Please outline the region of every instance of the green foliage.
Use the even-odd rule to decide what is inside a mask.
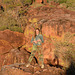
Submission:
[[[19,3],[15,4],[18,6],[21,6],[21,4]]]
[[[12,10],[10,10],[8,11],[3,13],[2,16],[1,18],[0,16],[0,29],[1,31],[7,29],[9,29],[13,31],[23,32],[23,30],[21,26],[21,24],[24,24],[22,23],[24,22],[20,23],[21,19],[20,21],[16,19],[16,15],[18,15],[14,13],[13,15]],[[15,15],[15,17],[12,16]],[[19,21],[19,22],[18,23],[18,21]]]
[[[10,9],[13,9],[17,6],[15,5],[8,5],[9,10]]]
[[[60,41],[59,41],[55,38],[56,39],[51,39],[55,41],[53,44],[54,44],[55,48],[54,52],[56,57],[60,58],[61,55],[63,61],[64,61],[66,65],[64,66],[68,67],[70,63],[71,65],[72,62],[75,63],[75,42],[74,38],[75,38],[74,34],[72,34],[68,32],[66,34],[65,32],[64,38]],[[73,41],[73,42],[72,43],[72,41]]]
[[[57,0],[57,3],[58,1],[61,5],[61,3],[66,3],[67,0]],[[55,0],[55,1],[56,1],[56,0]]]
[[[22,27],[12,26],[6,26],[2,25],[4,26],[0,26],[0,31],[2,31],[8,29],[12,31],[22,32],[24,31],[20,28]]]
[[[31,4],[31,0],[19,0],[23,3],[21,4]]]
[[[67,2],[66,2],[68,7],[75,7],[75,0],[67,0]]]
[[[6,27],[8,26],[3,26],[5,25],[1,26],[0,27],[0,31],[2,31],[9,28]]]
[[[9,28],[12,32],[13,31],[23,32],[24,31],[20,28],[22,27],[13,26]]]
[[[47,0],[47,2],[53,1],[56,2],[62,3],[66,3],[67,0]]]
[[[49,2],[53,1],[57,3],[62,4],[62,6],[64,6],[70,10],[71,10],[75,11],[75,0],[47,0],[47,2],[51,3]]]
[[[50,7],[56,7],[54,5],[50,5]]]
[[[2,12],[4,11],[0,10],[0,14],[4,13]]]
[[[30,6],[33,6],[35,8],[43,6],[43,4],[35,4],[35,3]]]
[[[7,9],[13,9],[18,6],[21,6],[21,2],[19,1],[14,0],[16,1],[13,0],[3,0],[3,3],[6,4],[7,4]]]
[[[15,1],[11,0],[3,0],[4,3],[13,3]]]
[[[19,14],[22,14],[26,12],[26,10],[19,10]]]

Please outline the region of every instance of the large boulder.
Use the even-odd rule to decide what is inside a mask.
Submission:
[[[0,42],[1,40],[0,44],[2,42],[1,46],[2,45],[7,46],[8,44],[8,47],[4,47],[7,49],[4,49],[4,51],[9,50],[12,48],[16,48],[20,47],[20,46],[24,45],[25,41],[24,40],[25,38],[23,34],[18,32],[14,32],[9,30],[3,30],[5,31],[0,31]],[[11,48],[9,47],[10,45],[11,47]]]
[[[44,65],[46,66],[42,69],[43,68],[39,68],[41,67],[37,64],[33,65],[35,66],[31,65],[29,67],[21,66],[17,67],[16,66],[14,67],[15,66],[11,67],[7,66],[9,67],[4,67],[2,71],[0,71],[0,75],[12,75],[10,74],[17,75],[51,75],[49,74],[54,75],[62,75],[60,74],[65,75],[66,75],[64,70],[63,70],[59,68],[53,67],[48,66],[50,65]]]
[[[17,75],[33,75],[31,73],[22,71],[23,70],[17,69],[12,69],[10,68],[6,70],[1,72],[1,75],[12,75],[10,74]]]
[[[6,65],[17,63],[27,63],[27,61],[30,55],[30,53],[29,53],[24,49],[22,47],[20,52],[20,47],[24,45],[25,43],[25,38],[23,34],[24,33],[15,32],[8,30],[3,30],[5,31],[0,31],[0,60],[1,58],[0,63],[0,68],[1,70],[1,66]],[[34,59],[34,61],[35,61],[35,60]],[[34,63],[33,62],[33,64],[34,64]]]
[[[2,55],[1,54],[0,60],[1,58],[0,63],[0,68],[1,70],[3,66],[8,65],[19,63],[22,63],[20,64],[25,63],[25,66],[28,62],[28,59],[30,55],[30,53],[23,49],[19,50],[20,49],[11,49],[10,52],[6,53]],[[31,63],[33,66],[36,62],[36,61],[34,58],[33,61]],[[19,66],[19,65],[18,64],[18,66]]]

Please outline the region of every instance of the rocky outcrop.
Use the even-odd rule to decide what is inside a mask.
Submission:
[[[0,35],[0,40],[4,40],[10,43],[10,45],[14,48],[20,47],[20,46],[24,45],[25,41],[24,40],[25,38],[23,34],[18,32],[14,32],[9,30],[3,30],[5,31],[0,31],[1,37]]]
[[[17,66],[13,67],[9,67],[3,68],[5,69],[1,71],[0,74],[3,75],[12,75],[10,74],[17,75],[21,75],[19,74],[24,75],[51,75],[49,74],[54,75],[65,75],[65,74],[64,70],[63,70],[59,68],[53,67],[48,66],[50,65],[46,65],[45,68],[41,69],[39,65],[35,64],[37,65],[32,66],[34,65],[30,65],[28,68],[24,66],[15,67]]]
[[[62,66],[63,66],[63,63],[65,62],[62,61],[60,55],[59,58],[60,56],[59,61],[57,58],[56,60],[58,61],[53,62],[53,61],[55,58],[54,52],[55,48],[54,43],[53,45],[54,41],[51,41],[55,38],[57,38],[59,40],[63,39],[64,34],[67,32],[75,33],[75,14],[74,14],[75,12],[67,10],[63,8],[59,8],[46,6],[41,6],[43,7],[39,7],[35,9],[35,8],[31,10],[29,10],[29,19],[26,29],[25,27],[25,31],[24,34],[26,38],[25,41],[26,39],[26,45],[25,43],[26,50],[31,51],[32,47],[32,45],[30,41],[31,41],[31,38],[34,34],[34,29],[38,27],[39,28],[41,29],[42,34],[44,38],[44,44],[42,45],[44,57],[44,63],[49,64],[58,65],[58,64]]]
[[[1,60],[0,60],[0,69],[3,70],[5,67],[10,67],[5,65],[10,65],[12,68],[13,66],[18,66],[24,63],[26,65],[28,63],[28,59],[30,55],[30,53],[23,49],[21,49],[21,51],[19,49],[11,49],[10,52],[3,54],[0,57]],[[33,61],[30,63],[33,65],[36,63],[36,60],[34,58]],[[5,67],[3,67],[4,65]],[[18,63],[18,64],[15,63]],[[15,64],[13,65],[13,64]],[[19,63],[20,63],[20,64]],[[19,64],[19,65],[18,65]]]
[[[13,48],[17,48],[23,45],[24,45],[25,41],[23,40],[25,39],[23,34],[18,32],[14,32],[9,30],[4,30],[6,31],[0,31],[0,42],[1,40],[0,45],[0,54],[2,54],[8,52]]]
[[[25,38],[23,34],[18,32],[14,32],[9,30],[4,30],[6,31],[0,31],[0,70],[3,65],[7,65],[17,63],[27,63],[27,59],[29,58],[30,54],[31,53],[29,53],[25,50],[21,48],[20,47],[24,45],[25,43]],[[21,52],[20,50],[21,49]],[[35,62],[35,61],[34,60],[34,62]],[[34,64],[34,63],[33,62],[33,64]]]
[[[12,73],[14,75],[16,71],[17,75],[21,74],[20,73],[20,72],[24,75],[24,74],[29,75],[27,74],[33,75],[31,74],[38,75],[36,74],[42,75],[46,73],[48,75],[50,74],[55,75],[55,74],[60,75],[62,71],[61,68],[59,71],[58,69],[54,67],[50,67],[49,65],[59,65],[63,66],[64,62],[61,58],[61,56],[60,54],[58,59],[56,55],[55,57],[55,51],[54,53],[55,48],[54,43],[57,38],[60,42],[62,38],[63,40],[64,35],[66,32],[75,33],[75,12],[67,10],[63,8],[61,8],[51,7],[47,5],[48,6],[43,6],[36,8],[31,8],[31,7],[27,10],[29,10],[28,12],[26,24],[27,22],[27,24],[25,28],[24,34],[22,33],[10,31],[11,30],[0,31],[0,60],[1,58],[0,63],[0,68],[6,65],[8,65],[19,63],[27,63],[28,61],[29,55],[30,57],[30,53],[32,50],[32,43],[30,42],[32,37],[34,34],[34,29],[38,27],[39,28],[41,29],[41,33],[42,33],[44,39],[44,43],[42,45],[44,57],[44,63],[47,64],[48,64],[48,66],[46,65],[47,67],[43,69],[40,69],[39,65],[34,65],[36,62],[35,58],[32,62],[32,66],[27,69],[24,65],[9,67],[11,66],[7,67],[6,67],[5,66],[5,70],[0,73],[4,73],[2,74],[6,73],[8,75],[8,71],[9,73],[9,75]],[[36,53],[35,55],[36,59],[38,55]],[[71,42],[74,42],[74,39],[72,39]],[[8,69],[6,71],[6,68]],[[61,74],[64,75],[66,74]]]

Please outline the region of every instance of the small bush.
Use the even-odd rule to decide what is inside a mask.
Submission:
[[[33,2],[30,0],[20,0],[23,5],[27,4],[31,4]]]
[[[54,5],[50,5],[50,7],[56,7]]]
[[[43,6],[43,4],[35,4],[35,3],[30,6],[33,6],[35,8]]]
[[[66,3],[67,0],[47,0],[47,2],[53,1],[56,2],[62,3]]]
[[[0,31],[4,31],[2,30],[8,29],[8,27],[3,25],[4,26],[0,26]]]
[[[22,32],[21,33],[24,31],[20,28],[22,27],[12,26],[6,26],[2,25],[4,26],[0,26],[0,31],[2,31],[8,29],[12,31]]]
[[[12,31],[22,32],[24,31],[20,28],[22,27],[12,26],[14,27],[10,27],[11,32]]]
[[[60,5],[62,3],[66,3],[67,0],[57,0],[58,3],[59,1]]]
[[[11,4],[15,2],[12,0],[3,0],[4,4],[5,3]]]
[[[19,10],[19,14],[24,14],[26,11],[27,10]]]
[[[66,4],[67,4],[68,7],[75,7],[75,0],[67,0]]]
[[[23,24],[24,26],[25,22],[24,20],[24,24],[22,20],[22,22],[20,21],[24,18],[17,20],[16,18],[17,14],[14,13],[13,15],[12,10],[8,10],[10,11],[5,11],[0,18],[0,29],[1,31],[7,29],[9,29],[13,31],[23,32],[23,26],[20,25]],[[12,16],[15,15],[15,17]]]
[[[4,11],[0,10],[0,14],[4,13],[2,12]]]
[[[59,41],[59,40],[55,38],[53,39],[54,41],[54,43],[53,43],[55,47],[54,53],[57,58],[58,58],[62,57],[60,58],[65,62],[65,66],[67,69],[72,62],[75,63],[75,42],[74,38],[75,38],[74,34],[72,34],[68,32],[64,34],[64,38]]]
[[[18,6],[21,6],[21,4],[19,3],[15,4]]]
[[[17,6],[15,5],[8,5],[9,10],[10,9],[13,9]]]

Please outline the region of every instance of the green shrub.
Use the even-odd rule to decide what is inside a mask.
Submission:
[[[24,31],[20,28],[22,27],[13,26],[11,27],[10,28],[11,31],[23,32]]]
[[[43,4],[35,4],[35,3],[30,6],[33,6],[35,8],[43,6]]]
[[[61,55],[61,59],[65,62],[65,66],[67,69],[72,62],[75,63],[75,42],[74,38],[75,38],[74,34],[72,34],[68,32],[66,33],[65,34],[63,39],[59,41],[59,40],[55,38],[53,39],[54,41],[54,43],[53,43],[55,47],[54,53],[56,57],[60,58]],[[73,42],[72,43],[72,41],[73,41]]]
[[[8,5],[9,10],[10,9],[13,9],[17,6],[15,5]]]
[[[26,10],[19,10],[19,14],[23,14],[27,12]]]
[[[3,25],[4,26],[0,26],[0,31],[4,31],[2,30],[8,29],[8,27]]]
[[[20,0],[22,4],[31,4],[33,2],[30,0]]]
[[[19,3],[15,4],[18,6],[21,6],[21,4]]]
[[[57,0],[58,3],[59,1],[60,5],[62,3],[66,3],[67,0]]]
[[[67,0],[47,0],[47,2],[52,1],[62,3],[66,3]]]
[[[13,31],[23,32],[23,31],[20,25],[24,23],[20,21],[22,19],[18,20],[16,18],[16,13],[14,18],[12,15],[14,14],[12,14],[12,10],[10,10],[8,11],[7,12],[5,11],[2,15],[2,17],[0,17],[0,29],[1,31],[7,29],[9,29]],[[19,22],[18,23],[18,21],[19,21]],[[21,22],[21,23],[20,24],[20,22]]]
[[[75,7],[75,0],[67,0],[67,2],[66,2],[68,7]]]
[[[0,14],[4,13],[2,12],[4,11],[0,10]]]
[[[50,5],[50,7],[56,7],[54,5]]]
[[[15,0],[3,0],[4,3],[10,3],[10,4],[15,2],[13,1]]]

